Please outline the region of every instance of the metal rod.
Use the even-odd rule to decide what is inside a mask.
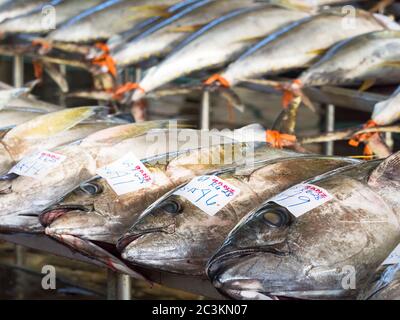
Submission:
[[[210,128],[210,92],[205,90],[206,91],[203,91],[202,99],[201,116],[201,122],[200,124],[201,130],[209,130]]]
[[[20,88],[18,87],[23,87],[24,83],[24,57],[21,55],[15,55],[13,61],[13,83],[15,87]],[[20,267],[24,266],[25,261],[25,248],[21,246],[17,245],[15,247],[15,261],[16,265]]]
[[[22,55],[16,55],[14,56],[13,67],[13,82],[14,86],[18,88],[23,87],[24,83],[24,60]]]
[[[135,82],[139,83],[142,79],[142,69],[139,67],[138,66],[135,70]]]
[[[326,126],[326,132],[333,132],[335,129],[335,106],[329,103],[326,107],[326,120],[325,118]],[[325,154],[328,155],[333,155],[334,153],[334,143],[335,142],[331,141],[326,143],[325,148]]]
[[[61,89],[59,91],[59,105],[65,107],[66,105],[66,97],[64,93],[63,93]],[[67,69],[66,65],[61,65],[59,66],[61,75],[65,78],[67,77]]]
[[[390,150],[393,151],[394,147],[394,143],[393,134],[392,132],[386,132],[385,135],[385,141]]]
[[[127,275],[116,273],[108,269],[107,280],[107,300],[131,300],[131,278]],[[131,74],[129,68],[124,70],[122,76],[124,82],[128,82],[131,78]],[[136,81],[138,78],[138,72],[136,69]]]
[[[116,299],[119,300],[131,300],[131,280],[130,276],[121,274],[117,274],[117,282]]]
[[[116,300],[117,294],[116,290],[117,286],[117,278],[118,274],[108,269],[107,272],[107,300]]]

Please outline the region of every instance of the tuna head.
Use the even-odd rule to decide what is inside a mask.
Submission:
[[[298,198],[292,188],[266,202],[246,217],[229,235],[222,246],[208,263],[207,272],[214,284],[222,293],[237,299],[255,298],[261,294],[270,298],[285,297],[308,299],[354,298],[379,265],[396,246],[400,238],[400,205],[398,193],[400,182],[400,152],[381,162],[368,162],[327,174],[308,182],[313,186],[329,194],[329,200],[303,212],[294,211],[293,206],[298,203],[291,202],[282,203],[279,199],[301,202],[306,200],[303,193]]]
[[[70,193],[58,204],[41,213],[39,218],[41,223],[46,229],[46,233],[51,236],[64,235],[71,235],[85,239],[112,242],[114,232],[121,235],[123,225],[121,221],[115,222],[111,214],[125,209],[123,197],[118,197],[105,180],[97,177],[89,181],[83,183],[77,188]]]
[[[56,151],[68,157],[60,165],[46,173],[47,174],[39,178],[34,178],[10,174],[4,177],[4,181],[0,181],[0,230],[16,229],[15,219],[22,221],[22,217],[30,217],[34,216],[38,223],[37,217],[41,212],[50,206],[71,190],[72,186],[78,185],[80,181],[84,180],[93,175],[96,167],[96,163],[90,155],[79,148],[79,146],[68,146]],[[24,224],[19,226],[24,230],[30,226]]]
[[[177,273],[204,275],[204,266],[210,255],[223,241],[223,234],[227,234],[236,221],[236,217],[231,217],[227,215],[220,215],[212,217],[207,216],[198,208],[184,198],[173,194],[174,189],[164,197],[156,202],[144,212],[137,222],[118,242],[117,247],[122,254],[123,258],[134,264],[146,266]]]

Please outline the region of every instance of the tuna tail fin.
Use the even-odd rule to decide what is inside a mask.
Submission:
[[[290,82],[281,82],[273,80],[257,79],[237,79],[241,82],[245,82],[257,85],[261,85],[274,88],[275,89],[283,92],[282,105],[286,110],[296,97],[301,97],[303,104],[308,107],[311,111],[316,112],[316,108],[312,102],[302,90],[304,86],[302,82],[298,78]]]
[[[368,180],[368,184],[373,185],[377,185],[381,183],[385,183],[387,180],[391,180],[396,183],[400,184],[400,151],[389,157],[381,163],[374,170],[370,175]]]
[[[245,108],[245,107],[240,98],[236,93],[236,92],[229,88],[223,87],[218,87],[217,90],[222,98],[227,102],[228,107],[232,107],[239,111],[240,112],[244,112]]]
[[[286,109],[293,102],[296,97],[300,97],[302,101],[303,104],[308,107],[311,111],[316,112],[316,108],[312,102],[304,92],[303,89],[304,85],[303,84],[300,80],[297,79],[289,83],[283,84],[278,89],[284,90],[283,91],[283,107]]]

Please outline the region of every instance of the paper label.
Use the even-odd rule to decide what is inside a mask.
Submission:
[[[66,158],[66,156],[48,151],[42,151],[26,157],[25,157],[10,170],[10,173],[14,173],[21,176],[25,176],[39,179],[43,177],[52,169],[56,167],[62,163]]]
[[[174,194],[184,197],[200,209],[209,215],[213,216],[231,201],[235,197],[240,193],[239,189],[216,176],[201,176],[195,178],[190,182],[175,192]]]
[[[270,201],[278,204],[288,209],[294,216],[298,217],[329,201],[333,198],[327,191],[320,187],[310,184],[300,184],[295,186],[272,198]]]
[[[387,265],[396,264],[400,263],[400,243],[392,252],[382,264],[383,265]]]
[[[141,161],[131,152],[120,159],[108,165],[97,170],[97,174],[104,178],[115,192],[118,195],[123,195],[147,187],[152,184],[153,180],[149,171]]]

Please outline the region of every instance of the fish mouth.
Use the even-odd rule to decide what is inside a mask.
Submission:
[[[39,216],[39,220],[43,227],[45,227],[49,226],[56,220],[65,214],[72,211],[90,212],[91,210],[89,208],[82,205],[76,205],[72,204],[70,205],[60,205],[54,206],[42,212]]]
[[[148,234],[155,233],[163,232],[163,228],[156,228],[152,229],[149,229],[144,231],[132,232],[125,235],[121,237],[118,241],[116,245],[118,251],[122,253],[128,246],[140,238]]]
[[[218,253],[213,257],[210,260],[207,264],[206,271],[207,275],[209,279],[213,280],[216,274],[227,265],[234,259],[240,259],[245,257],[249,255],[260,253],[266,253],[275,255],[280,256],[285,256],[289,254],[286,252],[280,251],[275,248],[269,247],[248,247],[250,248],[239,249],[219,254]],[[218,264],[220,266],[215,266]]]

